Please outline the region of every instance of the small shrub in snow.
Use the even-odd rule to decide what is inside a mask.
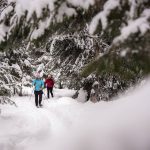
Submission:
[[[5,104],[14,105],[16,107],[17,107],[16,103],[13,101],[8,97],[4,96],[0,96],[0,105],[7,105]]]

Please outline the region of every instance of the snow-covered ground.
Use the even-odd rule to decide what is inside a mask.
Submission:
[[[75,92],[65,89],[61,90],[55,89],[54,92],[55,97],[48,100],[44,98],[43,102],[44,108],[36,108],[34,105],[34,99],[33,95],[24,97],[15,97],[13,98],[16,103],[18,107],[16,108],[12,106],[1,106],[2,112],[0,116],[0,150],[70,150],[150,150],[150,113],[149,109],[150,105],[150,82],[149,82],[131,93],[117,100],[110,102],[100,102],[95,104],[90,102],[84,103],[80,103],[70,97]]]

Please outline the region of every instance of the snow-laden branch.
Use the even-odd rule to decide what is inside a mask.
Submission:
[[[118,26],[118,30],[122,31],[121,32],[119,36],[114,38],[114,43],[116,43],[119,41],[123,42],[124,41],[131,35],[140,32],[142,36],[143,35],[149,30],[150,30],[150,10],[148,6],[148,5],[145,4],[149,2],[146,0],[141,0],[143,1],[137,0],[109,0],[104,4],[103,9],[103,10],[98,13],[92,20],[89,27],[89,33],[93,35],[99,25],[100,22],[101,24],[103,32],[104,31],[109,32],[105,30],[113,30],[113,27],[112,22],[115,22],[115,17],[109,17],[113,11],[121,11],[120,16],[120,18],[116,18],[117,19],[120,21],[120,26]]]
[[[31,27],[30,35],[30,39],[32,40],[37,39],[37,38],[42,36],[52,23],[62,22],[65,16],[69,17],[68,18],[77,14],[76,10],[70,6],[77,7],[79,7],[83,9],[88,9],[90,5],[93,5],[95,0],[61,0],[63,1],[55,0],[8,0],[8,7],[4,8],[0,17],[0,43],[3,41],[7,40],[12,33],[15,28],[20,22],[22,17],[24,17],[24,21],[22,23],[26,26]],[[10,21],[9,25],[5,25],[5,22],[7,18],[8,15],[10,17],[9,21]],[[9,5],[13,3],[15,5]],[[67,5],[70,4],[72,5]]]
[[[123,41],[127,39],[130,35],[131,34],[137,33],[138,31],[142,34],[140,35],[144,35],[147,31],[148,30],[150,30],[150,26],[149,22],[150,16],[150,9],[145,9],[142,14],[141,14],[139,18],[138,18],[133,21],[128,22],[128,25],[122,28],[121,31],[121,35],[114,39],[114,43],[118,43],[119,41]]]
[[[99,23],[100,20],[102,25],[103,30],[107,27],[108,21],[107,23],[108,19],[107,18],[108,16],[111,12],[113,10],[117,7],[119,6],[120,0],[109,0],[105,3],[103,11],[100,12],[93,18],[89,28],[89,33],[92,34],[94,33]]]

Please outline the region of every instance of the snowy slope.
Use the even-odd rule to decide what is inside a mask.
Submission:
[[[150,82],[142,87],[143,88],[138,88],[130,94],[112,102],[102,102],[95,104],[89,102],[87,103],[79,103],[74,100],[70,97],[73,91],[63,90],[55,91],[55,98],[48,100],[44,99],[44,108],[35,108],[34,103],[34,97],[24,97],[22,98],[18,97],[14,98],[19,108],[16,108],[5,106],[0,117],[0,150],[47,150],[51,149],[56,150],[84,150],[82,149],[94,150],[148,150],[150,146],[149,142],[150,138],[150,115],[149,108],[150,102],[149,100],[150,94],[149,90],[150,86]],[[64,97],[58,98],[62,93]]]

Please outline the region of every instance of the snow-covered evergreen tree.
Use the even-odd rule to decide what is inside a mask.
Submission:
[[[104,85],[100,89],[100,94],[105,92],[106,96],[104,98],[108,99],[118,91],[125,89],[130,86],[136,83],[139,79],[144,77],[144,76],[149,74],[150,70],[150,53],[149,49],[150,21],[150,10],[149,8],[150,4],[148,0],[131,0],[133,1],[127,0],[109,0],[104,3],[103,10],[98,13],[91,21],[89,31],[91,34],[96,33],[94,34],[100,33],[106,40],[110,45],[109,52],[102,57],[96,61],[94,61],[88,65],[84,72],[88,72],[87,75],[96,71],[97,73],[97,79],[98,81],[102,80],[99,85]],[[117,89],[112,86],[117,84]],[[106,83],[111,82],[111,86]],[[91,71],[90,68],[94,68]]]
[[[24,55],[28,55],[28,59],[24,59],[23,56],[19,57],[17,62],[23,75],[29,74],[28,79],[28,83],[31,82],[32,74],[32,70],[42,63],[44,66],[44,70],[45,74],[51,73],[55,74],[56,80],[58,80],[58,84],[67,80],[64,84],[68,87],[78,89],[82,87],[88,91],[88,97],[90,97],[92,88],[97,83],[99,83],[98,89],[94,89],[97,91],[97,100],[108,99],[118,92],[123,90],[139,80],[141,78],[149,72],[149,58],[149,4],[148,0],[138,1],[122,0],[106,0],[89,0],[85,1],[71,0],[46,0],[42,1],[38,0],[33,1],[27,0],[8,0],[6,1],[1,1],[0,30],[0,49],[3,51],[11,51],[16,53],[23,52]],[[17,72],[15,75],[15,82],[27,81],[22,75],[16,80]],[[13,75],[9,69],[10,75]],[[2,62],[6,62],[3,59]],[[2,77],[4,72],[3,70]]]

